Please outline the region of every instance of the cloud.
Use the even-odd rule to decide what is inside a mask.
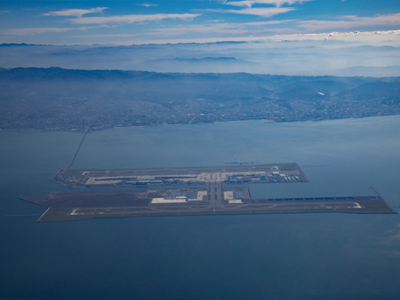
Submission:
[[[236,6],[251,8],[253,4],[270,4],[279,7],[285,4],[292,5],[296,3],[300,3],[301,4],[305,2],[311,1],[313,0],[245,0],[243,1],[230,1],[224,2],[224,4]]]
[[[110,41],[110,39],[114,40],[115,39],[125,39],[135,37],[139,35],[137,34],[95,34],[91,35],[82,35],[76,36],[79,38],[87,40],[87,39],[94,40],[105,40]]]
[[[285,34],[281,35],[267,36],[263,37],[263,39],[268,40],[320,40],[333,39],[337,40],[358,41],[372,41],[387,40],[389,36],[391,40],[395,40],[400,41],[400,30],[388,30],[384,31],[358,31],[336,32],[312,33],[307,33]]]
[[[253,26],[259,26],[272,25],[276,25],[284,23],[296,21],[296,20],[289,19],[287,20],[282,20],[268,21],[252,22],[242,23],[242,25]]]
[[[74,30],[74,28],[11,28],[9,29],[3,30],[2,32],[8,35],[31,35],[40,34],[48,32],[58,32],[56,33],[66,32],[72,30]]]
[[[214,34],[243,34],[248,33],[248,30],[243,30],[241,24],[227,23],[211,23],[204,25],[199,25],[179,26],[167,28],[158,28],[147,34],[156,35],[160,34],[164,36],[175,36],[182,35],[195,32],[198,33],[206,33],[207,35]]]
[[[155,7],[159,5],[157,4],[151,4],[147,3],[143,3],[141,4],[137,4],[135,5],[143,6],[148,8],[149,7]]]
[[[274,16],[278,14],[285,13],[294,10],[296,10],[292,8],[245,8],[247,9],[237,10],[230,10],[232,14],[233,13],[240,14],[255,15],[265,17],[270,17]]]
[[[358,28],[360,31],[361,27],[370,27],[374,26],[375,27],[400,26],[400,12],[399,14],[383,15],[385,16],[380,15],[375,17],[366,17],[348,16],[344,16],[337,20],[326,20],[328,21],[320,20],[316,20],[300,21],[299,24],[300,27],[305,28],[310,31],[332,30]]]
[[[217,34],[242,35],[249,34],[253,35],[267,33],[265,32],[274,33],[278,31],[288,32],[288,29],[284,28],[283,29],[269,28],[270,25],[274,25],[295,21],[293,20],[282,20],[278,21],[251,22],[243,23],[237,23],[209,22],[206,24],[200,24],[185,26],[180,25],[173,27],[167,27],[154,29],[153,31],[148,33],[150,35],[154,35],[159,34],[165,36],[177,36],[195,32],[198,33]]]
[[[116,16],[94,17],[87,17],[83,18],[69,19],[69,22],[75,24],[105,24],[103,25],[112,24],[116,24],[120,25],[136,23],[144,22],[149,21],[159,21],[165,19],[182,19],[180,20],[193,19],[201,14],[193,14],[185,13],[183,14],[163,14],[141,15],[128,15]]]
[[[279,14],[285,13],[296,9],[293,8],[285,7],[284,8],[280,7],[271,7],[269,8],[247,8],[239,10],[234,10],[214,9],[207,9],[206,11],[216,12],[221,13],[229,13],[240,14],[251,15],[255,15],[263,17],[271,17],[276,15]]]
[[[9,13],[9,11],[4,10],[0,10],[0,14],[7,13]]]
[[[102,13],[103,11],[104,10],[108,8],[109,7],[95,7],[97,8],[87,9],[68,9],[60,11],[53,11],[48,13],[44,13],[43,16],[70,16],[77,17],[81,18],[83,15],[93,13]]]
[[[122,34],[118,40],[118,35],[105,35],[101,34],[91,35],[81,35],[76,37],[84,39],[84,45],[91,43],[110,44],[110,42],[119,45],[127,45],[158,44],[195,43],[207,43],[236,41],[239,42],[250,42],[257,41],[257,44],[264,42],[276,42],[284,40],[297,41],[302,41],[317,40],[322,41],[326,39],[340,40],[354,42],[379,42],[395,41],[400,42],[400,30],[378,31],[360,31],[356,32],[352,31],[336,33],[329,32],[321,33],[297,33],[293,34],[296,30],[286,28],[270,29],[273,34],[258,35],[220,36],[211,36],[211,34],[206,34],[204,37],[192,35],[192,38],[184,37],[180,37],[172,38],[179,35],[174,33],[175,28],[166,29],[160,32],[165,36],[163,38],[155,33],[148,32],[144,38],[141,34],[135,34],[131,37],[127,34]],[[190,33],[190,26],[180,26],[181,34]],[[210,27],[203,31],[215,32],[219,29]],[[185,32],[184,27],[188,28]],[[198,31],[203,30],[199,27]],[[236,24],[229,23],[233,26]],[[155,38],[148,38],[150,36]]]

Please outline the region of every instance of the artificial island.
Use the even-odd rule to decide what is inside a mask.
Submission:
[[[248,183],[299,183],[308,181],[299,166],[294,162],[284,164],[252,165],[243,165],[212,167],[135,169],[109,170],[86,170],[65,168],[53,177],[54,181],[62,185],[72,188],[99,187],[130,187],[134,189],[126,190],[71,192],[53,192],[46,197],[36,198],[29,198],[21,196],[21,199],[48,207],[45,213],[37,221],[58,221],[105,217],[188,215],[235,214],[276,213],[346,212],[351,213],[395,213],[378,193],[376,196],[327,197],[268,198],[258,199],[252,198]]]

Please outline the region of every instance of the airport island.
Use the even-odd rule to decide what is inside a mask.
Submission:
[[[367,214],[372,213],[396,213],[379,194],[372,196],[326,197],[267,198],[259,199],[252,198],[249,183],[299,183],[309,181],[296,163],[285,164],[253,165],[243,165],[212,167],[138,169],[106,170],[88,170],[64,168],[53,177],[53,181],[70,188],[101,187],[133,187],[129,190],[62,192],[51,193],[46,197],[20,197],[21,199],[44,206],[48,208],[38,221],[59,221],[111,217],[202,215],[280,213],[303,213],[334,212]]]
[[[187,167],[183,168],[123,169],[108,169],[104,170],[98,169],[90,169],[86,170],[65,168],[55,175],[52,180],[62,185],[72,188],[79,188],[105,186],[142,186],[165,185],[176,185],[205,184],[209,182],[220,182],[234,184],[261,183],[296,182],[306,182],[308,181],[304,174],[296,163],[286,163],[282,164],[254,165],[241,165],[214,167]]]

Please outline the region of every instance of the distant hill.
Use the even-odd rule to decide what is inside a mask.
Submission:
[[[189,72],[194,69],[196,73],[218,73],[225,72],[225,73],[242,71],[244,69],[249,71],[258,66],[256,63],[233,57],[213,57],[191,58],[184,58],[176,57],[176,58],[148,60],[135,66],[138,69],[159,71],[180,72]]]
[[[371,67],[360,66],[356,67],[352,67],[343,69],[338,69],[333,73],[340,74],[343,76],[366,76],[375,77],[400,76],[400,66],[378,67]]]
[[[383,82],[379,81],[366,83],[351,89],[345,91],[338,94],[338,96],[351,96],[354,100],[361,101],[365,99],[375,99],[382,102],[387,104],[392,103],[400,103],[400,84],[399,80],[393,80],[395,81]]]

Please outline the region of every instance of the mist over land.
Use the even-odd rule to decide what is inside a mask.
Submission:
[[[4,44],[0,45],[0,67],[6,68],[27,67],[57,67],[69,69],[97,70],[104,69],[145,71],[156,72],[209,73],[226,73],[241,72],[257,74],[309,76],[366,76],[375,77],[400,76],[400,45],[398,41],[369,42],[334,40],[292,40],[253,42],[235,42],[172,44],[158,44],[122,46],[106,46],[102,45],[82,46],[25,45]]]

